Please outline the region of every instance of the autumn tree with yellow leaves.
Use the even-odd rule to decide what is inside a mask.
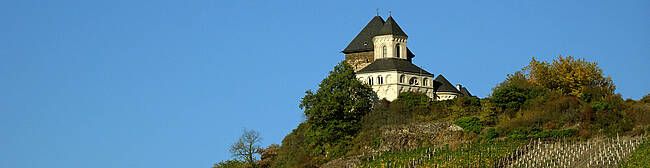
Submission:
[[[580,97],[585,97],[586,92],[590,90],[596,89],[607,94],[614,94],[615,86],[610,77],[603,76],[603,71],[598,67],[597,63],[585,61],[584,59],[576,59],[571,56],[564,57],[560,56],[550,63],[539,61],[533,58],[528,66],[524,69],[527,74],[528,79],[531,83],[553,90],[559,91],[564,94]]]

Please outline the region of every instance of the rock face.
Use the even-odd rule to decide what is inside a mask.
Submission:
[[[433,123],[417,123],[400,126],[393,126],[381,128],[379,131],[381,131],[380,144],[377,148],[365,147],[363,148],[367,150],[364,154],[380,153],[390,151],[399,151],[413,149],[424,146],[439,145],[447,144],[450,142],[463,143],[463,137],[462,128],[453,124],[446,122],[435,122]],[[337,159],[320,166],[326,168],[342,168],[359,167],[361,163],[360,158],[365,157],[362,155]]]
[[[458,126],[445,122],[440,122],[436,123],[425,123],[411,124],[403,126],[384,128],[382,131],[381,144],[378,149],[378,152],[402,150],[414,149],[422,146],[439,145],[452,141],[457,141],[462,138],[462,129],[454,129]]]
[[[370,51],[366,52],[362,52],[345,54],[345,61],[354,68],[355,73],[368,65],[374,61],[374,53],[373,51]]]

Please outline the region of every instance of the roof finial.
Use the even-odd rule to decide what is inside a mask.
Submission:
[[[379,16],[379,8],[376,8],[376,16]]]
[[[389,10],[388,14],[389,12],[389,17],[392,16],[392,11]]]

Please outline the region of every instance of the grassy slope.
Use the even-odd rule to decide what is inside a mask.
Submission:
[[[518,148],[527,144],[529,142],[523,141],[506,140],[508,141],[501,141],[478,143],[465,144],[457,147],[444,146],[438,147],[424,147],[412,150],[388,152],[372,156],[367,156],[362,159],[362,167],[373,167],[400,166],[413,165],[429,167],[499,167],[502,165],[497,165],[499,160],[509,156]],[[650,168],[650,141],[647,141],[639,146],[625,162],[621,164],[621,167],[646,167]],[[542,152],[540,151],[530,151],[533,152]]]
[[[362,162],[363,167],[378,167],[392,165],[406,165],[410,164],[423,165],[434,167],[468,166],[475,167],[475,166],[490,167],[494,167],[497,160],[507,156],[519,146],[525,143],[520,141],[494,141],[496,142],[466,144],[455,147],[446,146],[438,147],[426,147],[413,150],[397,152],[389,152],[377,155],[372,160],[372,156],[365,158]]]
[[[650,168],[650,141],[646,141],[646,142],[640,145],[632,154],[627,161],[620,166],[620,167],[627,168],[637,168],[641,167],[646,168]]]

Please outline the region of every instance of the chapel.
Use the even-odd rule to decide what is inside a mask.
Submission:
[[[385,20],[380,16],[375,16],[369,22],[348,45],[342,52],[345,54],[345,61],[355,69],[357,79],[371,86],[380,99],[385,99],[389,101],[395,100],[400,93],[405,92],[420,92],[425,94],[434,100],[447,100],[456,98],[462,96],[472,96],[468,89],[459,84],[455,85],[451,84],[442,74],[436,76],[432,73],[412,63],[415,54],[408,47],[407,42],[408,36],[397,23],[391,15]]]

